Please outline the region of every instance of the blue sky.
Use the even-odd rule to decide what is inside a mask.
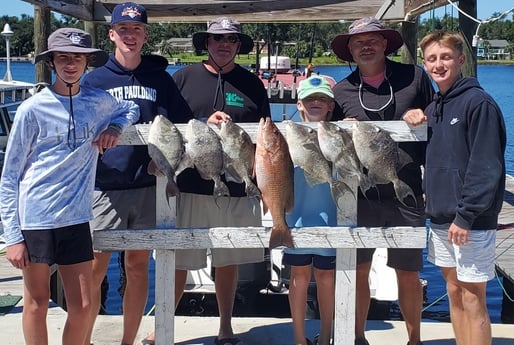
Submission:
[[[496,12],[503,12],[514,7],[514,0],[477,0],[477,5],[478,19],[484,20],[490,18],[491,15]],[[0,16],[6,15],[11,16],[19,16],[22,14],[33,16],[33,6],[29,3],[19,0],[10,0],[8,6],[2,6],[0,12]],[[444,6],[442,10],[436,11],[435,15],[441,17],[444,15]],[[451,14],[451,9],[448,4],[447,12]],[[457,14],[456,10],[454,10],[455,17]],[[507,18],[512,18],[510,14]]]

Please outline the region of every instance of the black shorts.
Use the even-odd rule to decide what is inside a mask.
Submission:
[[[22,230],[22,232],[29,255],[30,261],[36,263],[45,263],[49,265],[57,264],[60,265],[69,265],[83,262],[93,260],[93,253],[91,233],[90,234],[89,222],[65,227],[53,229],[33,230]]]
[[[417,204],[419,208],[406,207],[396,200],[374,200],[358,199],[358,218],[357,222],[358,226],[373,227],[383,227],[406,226],[422,227],[426,225],[426,218],[423,199],[420,195],[417,199]],[[420,271],[423,267],[423,260],[422,253],[423,249],[411,248],[406,249],[388,248],[388,258],[387,265],[392,268],[408,271]],[[372,262],[372,258],[375,248],[357,249],[357,264]]]
[[[283,262],[288,265],[293,266],[304,266],[312,264],[314,268],[322,270],[328,270],[335,269],[336,256],[326,256],[311,254],[294,254],[284,253],[283,258]]]

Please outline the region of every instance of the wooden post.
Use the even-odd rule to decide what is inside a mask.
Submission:
[[[84,21],[84,31],[88,32],[91,36],[92,40],[92,45],[93,47],[97,47],[98,36],[97,33],[97,26],[95,23],[87,21]]]
[[[43,6],[39,5],[34,5],[34,37],[35,53],[36,55],[46,50],[47,48],[47,39],[51,32],[51,13],[49,9]],[[43,63],[38,63],[35,68],[36,76],[35,83],[51,83],[51,72],[50,68],[47,64]]]
[[[418,19],[416,22],[402,21],[401,26],[401,34],[404,41],[404,45],[401,49],[401,62],[408,64],[417,64],[417,35]]]
[[[475,35],[477,24],[471,19],[459,12],[459,27],[461,28],[461,32],[465,40],[464,52],[466,56],[466,60],[461,69],[464,76],[469,77],[476,77],[477,73],[477,55],[476,57],[477,48],[472,46],[473,36]],[[477,0],[468,0],[466,1],[459,1],[459,8],[464,12],[474,18],[477,18]]]

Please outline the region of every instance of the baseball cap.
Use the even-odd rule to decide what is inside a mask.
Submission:
[[[325,95],[331,98],[334,98],[334,95],[332,91],[330,83],[323,77],[319,76],[312,76],[308,78],[303,80],[299,84],[298,95],[298,99],[301,100],[311,95],[316,93],[320,93]]]
[[[232,18],[228,17],[221,17],[213,20],[209,22],[207,31],[197,32],[192,36],[194,48],[198,51],[207,50],[206,44],[205,44],[209,34],[227,34],[234,33],[238,35],[241,42],[241,45],[239,49],[239,53],[246,54],[252,51],[254,45],[253,40],[251,37],[241,32],[241,27],[240,23]]]
[[[104,51],[100,49],[92,48],[92,40],[90,34],[82,30],[74,28],[60,28],[52,33],[48,38],[48,48],[46,51],[42,52],[35,57],[35,63],[45,60],[54,52],[74,53],[85,54],[90,54],[94,56],[94,61],[90,62],[89,64],[94,67],[98,67],[104,65],[108,59],[108,54]]]
[[[365,33],[378,33],[387,39],[387,46],[384,52],[386,56],[399,49],[403,44],[403,40],[400,34],[396,30],[384,28],[382,22],[373,17],[365,17],[355,21],[350,25],[348,33],[341,34],[335,37],[331,43],[332,51],[340,58],[345,61],[352,62],[354,61],[348,46],[349,41],[352,36]]]
[[[111,25],[113,25],[124,22],[134,22],[139,23],[148,24],[147,18],[147,14],[146,10],[143,6],[133,2],[127,2],[116,5],[114,8],[111,15]]]

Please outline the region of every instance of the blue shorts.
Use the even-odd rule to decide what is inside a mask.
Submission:
[[[57,264],[60,265],[71,265],[93,260],[93,255],[92,240],[90,232],[89,223],[83,223],[54,229],[32,230],[22,230],[23,237],[29,254],[30,262],[37,263],[45,263],[49,265]]]
[[[304,266],[312,264],[314,268],[322,270],[328,270],[335,269],[336,263],[336,256],[324,256],[312,254],[294,254],[284,253],[283,258],[283,262],[288,265],[293,266]]]

